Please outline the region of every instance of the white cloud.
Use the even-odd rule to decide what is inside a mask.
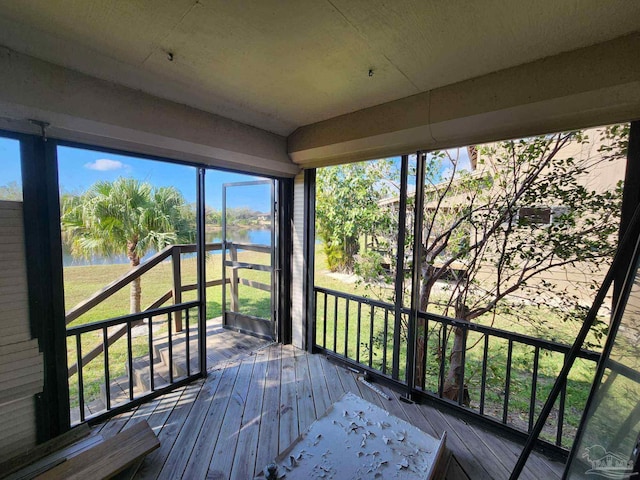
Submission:
[[[109,171],[123,169],[129,166],[119,161],[108,159],[98,159],[93,162],[87,163],[83,167],[93,170],[100,171]]]

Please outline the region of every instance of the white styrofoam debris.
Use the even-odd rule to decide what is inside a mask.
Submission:
[[[441,442],[402,420],[352,394],[348,393],[302,434],[277,463],[282,467],[279,471],[286,472],[286,478],[290,480],[308,480],[312,478],[351,478],[355,479],[388,478],[407,479],[430,472]],[[348,426],[339,421],[346,417]],[[321,459],[319,463],[312,458]]]

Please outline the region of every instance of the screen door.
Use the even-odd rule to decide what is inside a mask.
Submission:
[[[274,339],[276,335],[274,286],[275,242],[275,181],[271,180],[228,183],[223,185],[222,213],[223,311],[223,324],[227,327],[258,336]]]

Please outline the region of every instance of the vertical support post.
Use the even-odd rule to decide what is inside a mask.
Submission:
[[[231,269],[230,287],[231,297],[230,311],[235,312],[239,312],[239,296],[238,292],[239,288],[239,284],[238,269],[232,266]],[[233,243],[229,243],[229,251],[230,259],[233,263],[238,261],[237,248]]]
[[[149,362],[149,368],[150,390],[153,392],[155,389],[154,364],[154,351],[153,328],[153,317],[151,316],[147,318],[148,324],[148,340]]]
[[[63,433],[70,428],[69,391],[67,373],[67,347],[64,298],[57,159],[57,150],[55,141],[33,136],[20,137],[23,195],[23,205],[29,303],[29,312],[33,336],[38,338],[40,348],[44,358],[44,390],[36,396],[37,426],[37,441],[43,442]]]
[[[305,263],[304,267],[305,275],[303,280],[304,302],[304,310],[306,318],[305,324],[307,341],[306,347],[307,351],[312,352],[316,341],[316,330],[315,326],[316,320],[316,310],[314,290],[315,242],[315,219],[316,197],[315,193],[316,185],[316,169],[311,169],[304,172],[304,222],[303,247]]]
[[[627,158],[623,190],[623,196],[618,241],[620,243],[628,228],[635,209],[640,203],[640,121],[635,121],[630,124],[628,143]],[[614,309],[620,296],[624,282],[626,272],[622,268],[617,274],[614,280],[614,287],[612,303],[612,310]],[[624,254],[628,264],[631,262],[633,251],[629,248]],[[638,235],[637,231],[631,234]]]
[[[271,286],[270,304],[271,308],[271,333],[273,338],[277,338],[277,333],[276,328],[278,304],[277,299],[277,284],[276,282],[278,263],[276,259],[276,218],[278,206],[276,202],[275,191],[275,180],[272,180],[270,186],[270,225],[271,239],[270,260],[271,270],[270,274]]]
[[[426,155],[419,150],[416,154],[417,159],[414,228],[413,260],[411,305],[408,329],[407,361],[406,366],[407,392],[407,398],[411,399],[415,384],[415,362],[416,330],[419,304],[420,300],[420,293],[422,246],[423,212],[424,207],[425,159]]]
[[[85,417],[85,408],[84,389],[83,370],[82,361],[80,360],[78,363],[78,368],[77,373],[78,377],[78,401],[79,405],[80,421],[84,423]],[[81,334],[75,334],[76,344],[76,359],[83,359],[82,358],[82,349]]]
[[[533,422],[535,415],[536,402],[537,388],[538,374],[539,358],[540,348],[536,345],[534,352],[534,358],[532,374],[532,381],[530,397],[529,415],[528,432],[533,428]]]
[[[127,368],[129,401],[133,401],[134,397],[134,378],[133,363],[132,340],[132,326],[131,321],[127,321]],[[171,350],[171,338],[169,338],[169,344]],[[169,337],[171,336],[169,333]]]
[[[205,226],[206,222],[205,201],[205,176],[206,170],[203,168],[198,168],[197,173],[197,187],[196,192],[197,196],[196,221],[197,236],[196,239],[197,261],[197,274],[198,296],[199,305],[198,312],[198,349],[200,373],[202,377],[207,377],[206,334],[207,307],[206,296],[206,247]],[[223,289],[226,287],[223,282]]]
[[[481,387],[480,408],[479,406],[480,415],[484,415],[484,410],[486,390],[487,366],[489,346],[489,337],[486,333],[484,334],[483,349],[482,369],[481,378]],[[531,425],[528,430],[531,431]]]
[[[401,156],[401,166],[400,201],[398,216],[398,232],[396,254],[396,269],[394,301],[394,319],[393,340],[392,363],[392,378],[398,379],[399,375],[400,351],[402,316],[404,281],[404,268],[406,225],[407,194],[408,184],[408,155]]]
[[[108,331],[107,327],[104,327],[102,332],[104,359],[104,376],[105,398],[104,402],[107,410],[111,410],[111,401],[110,378],[109,355]],[[78,363],[78,368],[81,369],[82,367],[82,362]]]
[[[174,300],[174,304],[178,304],[182,303],[181,266],[181,252],[180,247],[174,246],[172,249],[172,258],[173,286],[172,293]],[[177,332],[181,332],[183,328],[182,321],[182,311],[174,311],[175,331]]]
[[[222,281],[221,302],[222,324],[227,326],[226,303],[226,287],[227,283],[226,270],[226,253],[227,245],[226,240],[227,236],[226,213],[226,206],[227,188],[226,184],[223,184],[222,195],[222,209],[221,222],[222,226],[221,253],[221,275]]]
[[[278,284],[278,302],[279,306],[277,318],[278,330],[278,339],[281,343],[288,344],[292,342],[291,285],[292,280],[293,224],[294,179],[281,179],[277,181],[278,189],[278,210],[277,221],[278,227],[276,240],[278,265],[276,270],[278,274],[277,278]]]

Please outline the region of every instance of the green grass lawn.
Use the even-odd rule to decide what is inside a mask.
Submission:
[[[360,306],[361,325],[358,333],[358,303],[339,300],[337,306],[330,296],[326,310],[323,295],[318,297],[316,328],[317,342],[390,375],[393,362],[394,317],[392,310]],[[565,322],[556,317],[550,309],[528,306],[478,319],[479,323],[510,331],[567,343],[574,337],[580,322]],[[533,348],[515,342],[512,349],[511,378],[509,384],[508,423],[526,430],[532,387]],[[68,310],[130,269],[128,265],[71,266],[64,269],[66,306]],[[501,419],[505,400],[508,341],[492,337],[488,349],[484,413]],[[566,414],[564,421],[563,445],[570,445],[589,391],[595,368],[593,362],[579,360],[571,371],[567,387]],[[318,246],[316,250],[315,282],[317,286],[377,299],[373,289],[348,277],[330,274],[322,248]],[[479,411],[483,353],[483,336],[470,331],[467,342],[465,378],[471,399],[471,408]],[[442,333],[440,323],[429,322],[426,334],[425,374],[424,389],[436,392],[438,388]],[[148,305],[171,289],[172,269],[170,261],[165,261],[142,276],[142,306]],[[562,365],[563,355],[541,351],[536,392],[536,413],[540,409]],[[72,323],[77,325],[127,314],[129,309],[129,289],[125,288]],[[270,314],[270,293],[240,285],[240,311],[246,314],[268,318]],[[86,402],[100,396],[100,384],[104,382],[104,357],[101,355],[83,369]],[[109,349],[110,377],[115,378],[125,374],[126,354],[126,336]],[[221,287],[209,287],[207,291],[207,318],[221,316]],[[196,258],[184,258],[182,262],[182,284],[187,285],[196,283]],[[221,255],[211,253],[207,258],[207,280],[221,279]],[[403,380],[406,358],[406,329],[403,323],[398,333],[402,339],[398,365]],[[267,264],[269,255],[253,252],[240,252],[238,261]],[[147,337],[143,335],[132,340],[134,356],[148,356]],[[84,353],[101,341],[101,333],[82,335],[82,348]],[[269,284],[267,272],[241,270],[241,277]],[[555,440],[556,411],[543,435],[550,440]],[[72,404],[77,405],[77,375],[70,378]],[[68,343],[69,365],[75,363],[75,341]],[[184,292],[183,301],[195,300],[196,291]],[[166,331],[166,318],[153,320],[161,325],[159,335]],[[197,315],[193,310],[191,321],[192,328],[196,329]],[[227,303],[230,295],[227,285]]]
[[[326,307],[324,295],[320,294],[317,301],[316,324],[316,337],[317,343],[390,375],[393,344],[394,317],[392,311],[366,305],[361,306],[361,322],[358,342],[357,303],[339,299],[336,307],[335,298],[329,296]],[[581,319],[565,321],[549,308],[527,305],[502,311],[496,315],[487,314],[476,320],[477,323],[508,331],[567,344],[571,344],[580,326]],[[524,430],[528,428],[535,348],[514,341],[511,354],[511,367],[507,408],[507,423]],[[507,387],[508,340],[491,336],[488,348],[485,390],[484,413],[502,421]],[[594,362],[578,359],[571,371],[567,383],[562,441],[563,446],[570,446],[588,396],[596,367]],[[393,291],[389,285],[386,290],[378,286],[371,288],[361,283],[341,280],[328,272],[324,253],[320,244],[316,249],[315,285],[347,293],[388,301]],[[468,333],[465,368],[465,380],[471,400],[470,407],[479,412],[481,395],[484,335],[472,331]],[[424,357],[424,390],[438,392],[443,329],[439,322],[429,321],[426,333],[426,349]],[[540,349],[537,383],[534,422],[564,362],[564,355]],[[555,442],[558,417],[558,401],[543,433],[544,438]],[[400,379],[405,380],[404,369],[406,361],[406,321],[401,327],[400,335],[403,340],[398,362]],[[453,339],[449,328],[445,352],[450,352]],[[445,300],[444,294],[434,294],[436,302]],[[589,341],[597,345],[600,340],[590,335]],[[443,314],[435,305],[429,310],[434,313]],[[444,355],[445,373],[448,366],[448,354]]]
[[[64,267],[65,303],[67,311],[131,269],[128,265],[116,264]],[[172,265],[169,259],[156,266],[142,276],[142,303],[143,309],[172,289]],[[129,287],[127,286],[74,321],[68,326],[75,326],[129,314]],[[239,311],[245,314],[269,319],[271,308],[270,293],[239,285]],[[83,379],[86,403],[101,397],[100,387],[104,384],[104,354],[100,355],[83,368]],[[125,375],[127,359],[127,341],[125,335],[109,348],[109,374],[112,379]],[[222,316],[222,288],[218,286],[207,288],[207,319]],[[196,284],[196,259],[191,257],[182,259],[181,280],[183,285]],[[206,268],[208,281],[221,279],[221,254],[208,254]],[[83,355],[102,342],[102,331],[81,335],[81,346]],[[133,357],[148,356],[148,335],[141,335],[132,339]],[[239,252],[238,261],[262,264],[269,264],[269,255],[255,252]],[[270,284],[270,273],[261,271],[241,270],[241,277],[260,282]],[[71,405],[78,406],[78,375],[69,378]],[[76,364],[76,337],[69,337],[67,343],[68,365]],[[153,324],[160,327],[154,333],[154,337],[165,336],[167,331],[167,317],[154,317]],[[197,308],[190,311],[190,325],[193,332],[197,327]],[[197,293],[193,290],[183,293],[183,302],[195,300]],[[230,302],[230,287],[227,285],[227,306]],[[172,298],[166,305],[174,303]]]

